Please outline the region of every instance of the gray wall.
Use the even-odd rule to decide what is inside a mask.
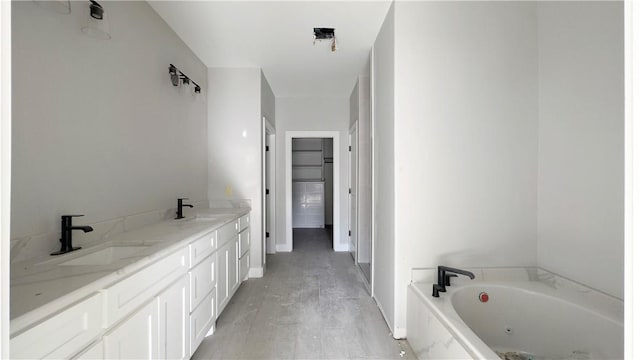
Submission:
[[[44,255],[59,248],[59,219],[62,214],[87,214],[80,222],[88,224],[151,210],[175,207],[176,198],[182,196],[204,201],[207,196],[207,103],[181,92],[170,84],[168,66],[172,62],[202,86],[204,94],[208,92],[206,67],[145,2],[103,2],[110,21],[112,39],[104,41],[86,36],[80,29],[88,12],[88,2],[71,2],[72,14],[64,15],[47,10],[30,1],[13,2],[13,46],[12,50],[13,72],[13,141],[11,238],[42,234],[23,246],[28,257]]]
[[[374,293],[381,299],[392,283],[394,300],[379,300],[386,315],[391,302],[395,318],[390,321],[395,337],[405,336],[406,292],[412,267],[455,266],[517,266],[538,265],[620,298],[623,293],[623,191],[624,187],[623,38],[623,5],[619,2],[514,2],[395,2],[395,34],[384,25],[374,48],[374,109],[375,151],[374,194],[376,206]],[[384,187],[385,193],[394,193],[389,201],[380,192]],[[384,60],[395,56],[395,66]]]
[[[261,69],[260,73],[261,75],[261,110],[262,116],[266,117],[267,121],[273,126],[275,126],[275,119],[276,115],[275,108],[275,97],[269,83]]]
[[[401,2],[396,5],[396,51],[395,104],[396,206],[396,264],[401,265],[396,268],[397,319],[396,329],[401,335],[406,323],[406,290],[410,280],[410,269],[414,267],[453,266],[500,266],[536,264],[537,91],[536,8],[533,2]]]
[[[349,128],[358,120],[359,114],[359,85],[356,79],[356,83],[353,88],[349,99],[349,103],[350,107],[349,112]]]
[[[286,242],[285,221],[285,135],[287,131],[340,131],[340,147],[333,147],[334,156],[339,151],[341,162],[339,171],[340,177],[334,184],[334,190],[339,186],[341,195],[340,204],[340,217],[345,220],[348,213],[348,177],[344,174],[348,174],[348,154],[347,150],[348,132],[348,122],[349,106],[348,99],[336,98],[276,98],[276,108],[277,114],[276,127],[276,224],[278,237],[275,243],[282,249]],[[341,236],[338,242],[338,249],[347,246],[347,221],[340,221],[340,232]],[[334,174],[336,169],[334,162]]]
[[[262,272],[262,174],[261,170],[262,156],[262,128],[261,117],[263,113],[261,97],[261,70],[257,68],[208,68],[209,83],[215,84],[209,92],[209,168],[209,200],[237,200],[246,199],[250,200],[252,209],[250,214],[251,222],[250,276],[259,276]]]
[[[538,5],[539,83],[539,138],[538,261],[540,266],[621,298],[624,292],[624,52],[623,2],[543,2]]]
[[[366,69],[367,76],[360,76],[358,82],[359,94],[358,145],[359,149],[358,158],[359,158],[358,169],[358,262],[367,263],[371,262],[371,224],[372,226],[371,210],[372,191],[371,158],[372,151],[371,144],[371,123],[370,78],[369,74],[371,65],[367,64]]]
[[[395,255],[395,161],[394,137],[395,123],[394,73],[395,59],[394,45],[395,37],[395,9],[398,3],[393,2],[373,47],[373,74],[375,81],[373,89],[373,121],[374,141],[373,154],[374,158],[373,187],[373,199],[375,206],[374,215],[373,294],[389,326],[393,331],[396,317],[395,300],[395,279],[394,274],[396,270]]]

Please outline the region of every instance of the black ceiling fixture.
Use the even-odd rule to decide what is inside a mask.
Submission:
[[[314,28],[314,40],[324,40],[333,39],[335,36],[335,28]]]
[[[335,28],[314,28],[314,37],[313,44],[315,45],[316,41],[329,40],[331,40],[331,51],[334,52],[337,50],[337,43],[335,33]]]
[[[90,0],[90,16],[95,19],[99,20],[103,20],[104,13],[104,9],[103,8],[100,4],[93,0]]]

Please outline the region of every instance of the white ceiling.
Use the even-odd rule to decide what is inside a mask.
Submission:
[[[330,97],[348,97],[355,83],[356,77],[364,72],[370,50],[390,5],[390,1],[153,1],[148,2],[208,67],[258,67],[262,68],[276,96],[283,97],[317,96]],[[335,27],[339,51],[331,53],[329,40],[313,44],[313,27]]]

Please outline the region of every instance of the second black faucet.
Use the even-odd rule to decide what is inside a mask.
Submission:
[[[177,205],[176,218],[174,219],[180,219],[184,218],[182,210],[183,210],[183,207],[186,207],[193,208],[193,205],[189,204],[185,204],[184,205],[183,200],[188,200],[188,198],[178,198],[177,201]]]
[[[74,247],[72,243],[72,230],[80,230],[86,233],[94,230],[91,226],[72,226],[72,217],[80,217],[85,215],[61,215],[61,236],[60,240],[61,246],[61,250],[50,254],[53,255],[60,255],[65,254],[69,252],[81,249],[81,247]]]

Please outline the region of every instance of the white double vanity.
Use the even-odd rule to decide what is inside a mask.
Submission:
[[[11,358],[137,359],[189,359],[205,337],[215,329],[215,321],[227,305],[242,281],[247,278],[249,269],[249,208],[199,210],[195,216],[179,220],[169,220],[115,235],[105,242],[61,256],[13,264],[11,278]]]

